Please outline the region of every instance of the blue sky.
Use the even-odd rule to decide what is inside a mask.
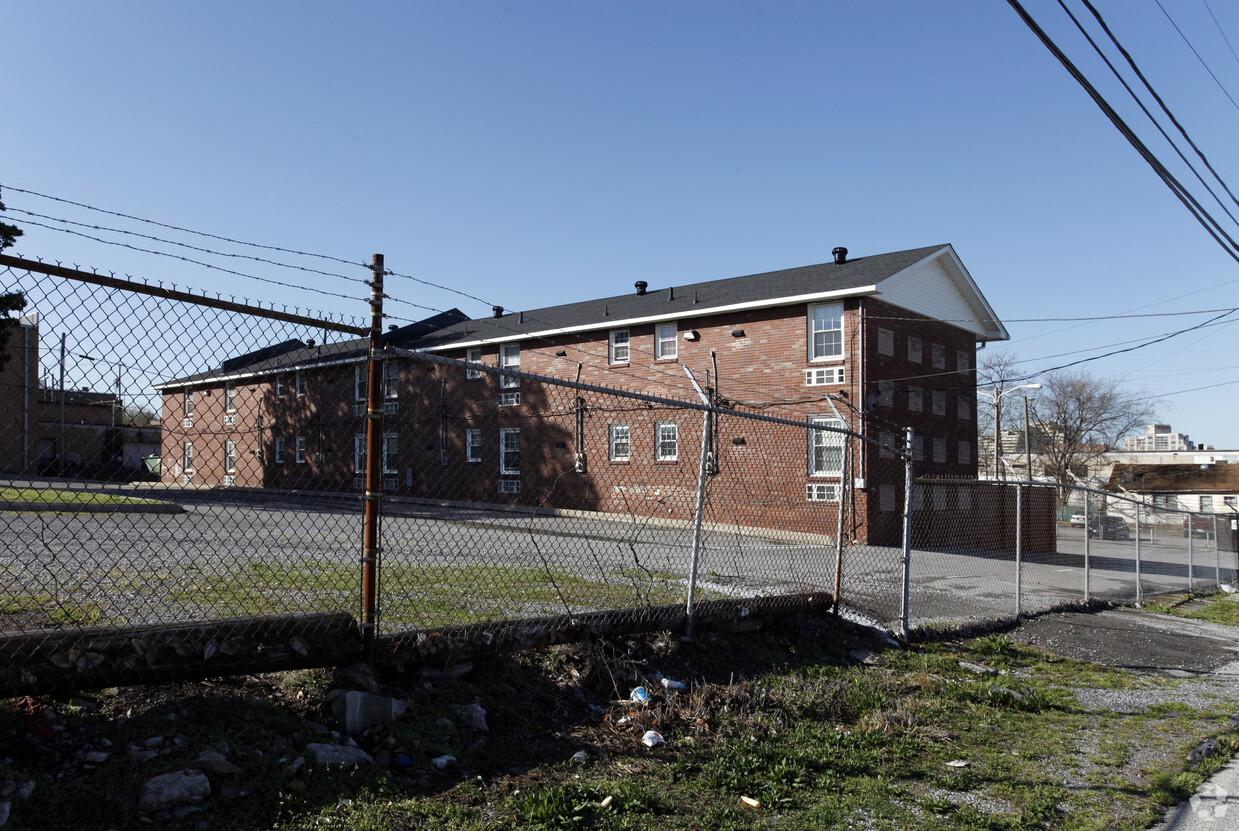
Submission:
[[[15,253],[289,305],[365,314],[364,289],[349,280],[247,265],[245,272],[328,291],[328,296],[257,282],[35,226],[21,210],[185,240],[189,238],[22,193],[22,189],[213,234],[363,262],[382,251],[390,269],[474,296],[483,302],[398,277],[387,284],[397,322],[454,306],[480,316],[496,303],[514,311],[627,291],[638,278],[657,288],[821,262],[839,245],[856,256],[951,242],[1013,336],[1008,346],[1032,372],[1202,323],[1210,314],[1070,323],[1046,319],[1230,308],[1239,292],[1239,266],[1192,218],[1005,2],[686,2],[101,3],[52,1],[11,5],[5,12],[5,126],[0,132],[0,181],[11,220],[28,230]],[[1218,28],[1239,46],[1239,7],[1213,0],[1161,0],[1223,88],[1207,72],[1153,0],[1098,0],[1095,5],[1224,179],[1239,187],[1239,106],[1239,63]],[[1083,366],[1155,397],[1161,420],[1217,448],[1239,449],[1239,342],[1227,322]],[[1028,9],[1176,174],[1183,170],[1051,0],[1028,0]],[[364,279],[364,270],[336,264],[326,270]]]

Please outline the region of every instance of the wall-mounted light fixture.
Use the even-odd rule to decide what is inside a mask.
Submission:
[[[746,438],[738,436],[737,437],[733,437],[732,441],[733,445],[741,446],[746,444]]]
[[[736,338],[740,338],[745,337],[745,329],[736,329],[731,331],[731,335]]]
[[[567,354],[566,350],[559,350],[554,354],[558,357],[565,357],[568,355]]]
[[[694,330],[689,330],[684,333],[684,339],[687,341],[696,341],[700,339],[700,335],[698,331]]]

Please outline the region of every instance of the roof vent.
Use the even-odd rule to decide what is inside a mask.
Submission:
[[[504,307],[497,305],[492,307],[493,315],[495,318],[499,318],[503,316],[504,312]]]
[[[648,282],[641,280],[634,283],[636,289],[637,295],[642,296],[646,294],[648,286]]]
[[[844,265],[847,261],[846,256],[847,258],[848,249],[844,247],[835,247],[832,251],[834,258],[835,265]]]

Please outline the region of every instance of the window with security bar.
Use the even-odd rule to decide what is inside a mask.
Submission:
[[[810,440],[808,472],[810,476],[841,476],[843,471],[844,444],[845,438],[843,433],[827,430],[809,429]],[[842,428],[844,423],[838,418],[823,416],[809,418],[810,425]]]

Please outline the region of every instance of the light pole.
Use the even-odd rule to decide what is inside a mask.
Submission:
[[[985,396],[991,399],[994,405],[994,450],[995,478],[1004,478],[1001,463],[1001,417],[1000,402],[1001,398],[1009,393],[1022,389],[1037,390],[1041,389],[1042,385],[1038,383],[1021,385],[1002,390],[997,384],[992,392],[987,392],[978,388],[977,394]]]

